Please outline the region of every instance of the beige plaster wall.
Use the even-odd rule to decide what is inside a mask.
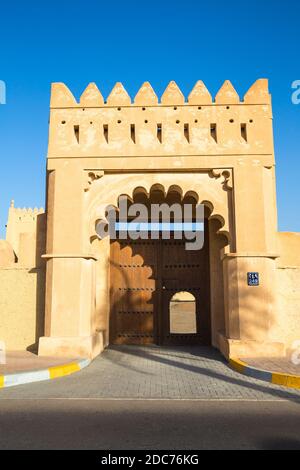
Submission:
[[[291,267],[300,267],[300,233],[294,232],[279,232],[277,235],[278,251],[280,255],[277,262],[277,266],[282,268]]]
[[[278,234],[278,244],[280,257],[277,261],[277,281],[278,303],[278,325],[275,332],[282,338],[286,345],[288,354],[292,345],[295,340],[300,340],[300,233],[283,232]]]
[[[37,350],[39,337],[44,334],[45,286],[45,261],[40,257],[45,251],[45,240],[46,216],[43,209],[37,209],[15,208],[13,200],[9,209],[6,240],[0,240],[0,340],[4,341],[8,350],[22,350],[26,349]]]
[[[13,249],[11,245],[8,241],[4,240],[0,240],[0,268],[7,267],[14,265],[15,261],[15,255]]]
[[[44,209],[30,208],[15,208],[12,200],[9,210],[6,234],[6,240],[12,247],[17,259],[18,265],[26,267],[33,266],[41,266],[43,263],[40,256],[45,253],[46,221],[46,216]]]
[[[5,341],[6,348],[10,350],[21,350],[29,348],[34,350],[39,337],[43,334],[44,304],[44,269],[37,269],[19,268],[15,266],[8,268],[0,268],[0,340]]]
[[[277,332],[285,343],[287,348],[288,349],[292,347],[292,343],[296,340],[300,340],[300,265],[299,267],[289,268],[277,268],[277,275],[278,305],[278,323]]]
[[[224,282],[221,255],[228,243],[227,238],[223,235],[217,235],[217,232],[220,225],[219,221],[215,219],[211,219],[209,225],[210,264],[210,275],[211,319],[212,343],[214,347],[219,347],[219,333],[225,334],[225,322],[224,289]]]
[[[109,324],[110,302],[110,240],[108,237],[102,240],[94,239],[92,245],[92,251],[97,256],[96,269],[96,306],[93,318],[93,331],[98,332],[103,332],[103,337],[104,345],[107,346],[109,342]]]

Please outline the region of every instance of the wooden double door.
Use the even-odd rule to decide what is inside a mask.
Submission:
[[[209,345],[211,340],[210,309],[209,256],[208,238],[205,231],[204,249],[195,251],[187,251],[185,245],[185,240],[177,240],[173,238],[169,240],[116,240],[111,242],[110,269],[110,344],[146,344],[177,345],[194,344]],[[193,332],[180,331],[172,332],[170,313],[170,307],[172,300],[179,293],[188,293],[194,298],[195,314],[195,328]]]

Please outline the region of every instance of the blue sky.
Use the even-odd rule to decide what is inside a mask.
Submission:
[[[176,80],[186,97],[197,79],[202,79],[214,95],[225,79],[230,79],[241,96],[257,78],[269,78],[273,101],[279,219],[279,230],[300,232],[300,157],[299,146],[300,124],[300,107],[291,103],[291,82],[300,79],[299,45],[300,41],[300,0],[216,0],[212,1],[191,0],[113,1],[89,0],[13,1],[0,5],[0,80],[5,80],[7,87],[7,105],[0,105],[0,236],[3,237],[10,199],[14,198],[16,206],[44,206],[50,82],[64,81],[78,98],[89,82],[95,81],[106,97],[117,80],[122,82],[132,97],[144,81],[149,80],[157,93],[161,95],[169,80]]]

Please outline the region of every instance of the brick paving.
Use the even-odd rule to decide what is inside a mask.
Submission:
[[[91,367],[96,367],[102,371],[103,382],[98,392],[102,397],[159,398],[244,398],[254,399],[265,397],[271,398],[282,397],[290,392],[285,388],[279,387],[257,380],[243,376],[231,370],[219,352],[212,348],[198,347],[181,347],[171,348],[128,346],[114,346],[105,351],[102,355],[100,364],[93,363]],[[300,390],[291,392],[300,398]]]
[[[93,361],[90,366],[77,373],[70,376],[49,381],[19,386],[0,390],[0,398],[44,398],[135,399],[198,399],[209,400],[213,399],[222,400],[275,400],[279,399],[300,400],[300,390],[290,389],[282,387],[241,375],[230,368],[219,352],[212,348],[198,347],[180,347],[172,348],[132,346],[111,346]]]

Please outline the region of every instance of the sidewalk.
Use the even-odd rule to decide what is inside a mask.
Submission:
[[[8,351],[6,354],[6,364],[0,364],[0,388],[34,382],[56,378],[71,374],[80,370],[85,367],[91,362],[89,359],[46,357],[41,357],[28,351]]]
[[[231,358],[229,362],[233,369],[245,375],[279,385],[300,389],[300,365],[293,364],[290,358],[269,358],[261,357],[259,358]]]

